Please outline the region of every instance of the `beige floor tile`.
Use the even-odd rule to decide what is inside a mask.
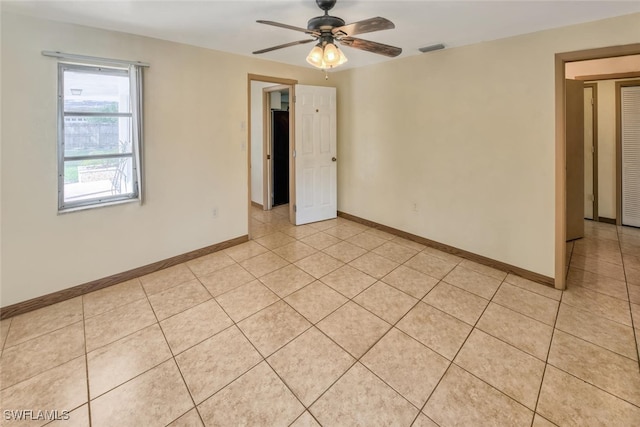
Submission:
[[[363,232],[362,229],[350,226],[350,225],[339,224],[335,227],[333,227],[323,231],[328,234],[338,238],[342,240],[346,240],[347,239]]]
[[[277,231],[277,227],[274,225],[259,222],[255,221],[251,225],[250,232],[251,230],[251,239],[257,239]]]
[[[393,241],[389,241],[374,249],[372,252],[389,259],[398,263],[404,263],[416,254],[418,253],[418,250],[396,243]]]
[[[356,360],[314,327],[310,329],[270,357],[267,361],[305,406],[309,406],[345,372],[354,364]]]
[[[438,427],[438,425],[422,413],[420,413],[415,421],[412,425],[412,427]]]
[[[354,298],[354,302],[369,310],[389,323],[394,324],[412,308],[419,300],[410,296],[382,282],[377,282]]]
[[[360,247],[345,241],[336,244],[325,249],[324,250],[325,253],[345,263],[348,263],[366,253],[367,251]]]
[[[481,316],[489,301],[471,293],[454,286],[441,282],[423,298],[424,302],[437,308],[473,326]]]
[[[560,331],[556,331],[553,340],[549,356],[549,363],[556,367],[565,371],[621,398],[640,407],[640,374],[637,361],[625,357]]]
[[[232,327],[177,355],[176,360],[188,387],[196,403],[200,403],[229,384],[263,360],[260,355],[236,327]]]
[[[422,411],[433,420],[440,425],[479,426],[530,426],[533,418],[533,412],[498,391],[455,365],[452,365]]]
[[[372,250],[388,241],[386,240],[368,233],[362,233],[349,238],[347,241],[358,246],[363,248],[367,250]]]
[[[240,265],[253,275],[259,278],[281,268],[289,265],[289,262],[282,258],[272,252],[268,252],[257,256],[241,262]]]
[[[228,386],[223,390],[199,405],[199,411],[206,425],[225,426],[253,425],[258,426],[288,426],[306,410],[266,363],[261,363]]]
[[[586,257],[577,253],[573,253],[571,260],[571,267],[573,268],[580,269],[618,280],[625,280],[624,268],[621,265],[608,262],[596,257]]]
[[[423,303],[419,303],[397,324],[397,328],[424,344],[431,349],[450,360],[453,359],[472,329],[469,325],[435,308]]]
[[[146,296],[138,279],[133,279],[128,281],[93,292],[87,294],[82,297],[84,308],[84,317],[87,318],[109,311],[113,309],[140,299],[144,299]]]
[[[152,295],[161,292],[178,285],[195,279],[194,275],[188,267],[184,264],[181,264],[171,267],[140,277],[140,280],[147,295]]]
[[[438,283],[438,280],[416,270],[401,265],[390,273],[381,279],[384,282],[416,298],[421,299]]]
[[[272,292],[265,286],[256,280],[217,297],[216,300],[233,320],[237,322],[278,301],[278,296]]]
[[[186,264],[196,277],[200,277],[208,275],[236,263],[234,260],[222,251],[206,255],[188,262]]]
[[[84,338],[84,329],[82,321],[71,325],[39,337],[8,348],[4,351],[0,360],[0,387],[4,389],[69,361],[85,354]]]
[[[36,376],[5,389],[0,392],[0,400],[3,410],[17,410],[24,409],[43,410],[47,409],[72,410],[79,407],[87,402],[87,386],[85,356],[81,356],[55,368],[46,371]],[[13,426],[26,425],[34,425],[34,423],[5,422],[3,413],[3,425]]]
[[[346,298],[331,288],[319,281],[317,281],[296,292],[284,300],[311,322],[315,324],[347,302]]]
[[[546,361],[553,331],[552,327],[497,304],[491,302],[477,324],[477,328],[519,349],[536,357],[541,360]]]
[[[5,350],[9,347],[73,324],[83,319],[82,297],[78,297],[33,311],[13,317],[11,324],[5,343]]]
[[[593,314],[584,310],[570,306],[565,304],[561,304],[556,327],[558,329],[620,354],[630,358],[637,359],[634,334],[632,328]]]
[[[637,304],[640,304],[640,286],[631,284],[628,284],[628,290],[629,298],[630,302]],[[639,324],[640,322],[635,321]]]
[[[640,285],[640,269],[637,269],[629,267],[625,267],[625,271],[627,283],[636,285]],[[640,250],[638,250],[637,253],[640,254]]]
[[[255,277],[237,263],[209,275],[200,278],[201,283],[205,286],[210,293],[215,297],[239,287],[256,279]]]
[[[365,233],[373,236],[378,237],[387,241],[391,240],[397,236],[393,234],[386,232],[376,228],[369,228]]]
[[[158,325],[152,325],[127,337],[91,352],[87,354],[89,380],[91,400],[98,396],[135,377],[172,357],[171,353],[160,328]]]
[[[441,279],[449,273],[456,266],[455,262],[444,260],[427,254],[423,251],[415,256],[405,263],[406,266],[412,268],[437,279]]]
[[[368,252],[350,263],[351,266],[377,279],[380,279],[388,274],[400,265],[399,264],[386,258],[371,252]]]
[[[90,427],[88,404],[85,404],[68,413],[68,419],[64,419],[63,414],[59,412],[61,418],[46,425],[49,427]]]
[[[378,340],[390,329],[390,325],[366,310],[351,302],[349,302],[317,324],[317,327],[353,356],[357,358],[361,356]]]
[[[582,287],[575,287],[566,289],[563,295],[563,304],[570,305],[590,312],[628,326],[632,326],[628,300],[627,302],[598,292],[592,291]]]
[[[321,278],[321,281],[342,294],[348,298],[352,298],[376,282],[376,279],[348,265],[346,265]]]
[[[417,251],[422,251],[426,247],[425,245],[412,240],[411,240],[397,236],[390,240],[390,241],[394,243],[399,244],[408,248],[413,249]]]
[[[334,217],[334,219],[327,220],[311,223],[309,225],[319,230],[326,230],[334,227],[338,225],[339,223],[338,219]]]
[[[315,280],[315,278],[294,265],[289,265],[260,278],[260,281],[268,287],[281,298],[283,298],[304,287]]]
[[[444,374],[450,363],[449,361],[402,332],[395,328],[388,332],[360,361],[379,377],[418,408],[422,407],[433,390]]]
[[[273,252],[278,255],[290,262],[294,263],[313,254],[318,251],[316,249],[300,241],[296,241],[294,242],[279,248],[275,249]]]
[[[463,258],[453,254],[446,252],[427,246],[422,250],[423,254],[428,255],[453,264],[458,264],[463,261]]]
[[[0,353],[1,355],[1,350],[4,346],[5,341],[7,337],[11,323],[13,318],[6,318],[8,319],[0,320]]]
[[[209,300],[203,303],[165,320],[159,323],[161,327],[173,354],[178,354],[212,336],[232,325],[233,321],[227,316],[219,305],[213,300]]]
[[[504,282],[494,297],[492,301],[525,315],[540,321],[548,325],[553,326],[555,321],[558,306],[558,302],[554,300],[531,292],[509,284]]]
[[[504,271],[466,259],[463,259],[458,265],[470,270],[474,271],[501,281],[505,279],[508,274]]]
[[[211,295],[203,285],[197,279],[174,287],[160,293],[149,296],[149,301],[159,321],[175,315],[206,301],[212,298]]]
[[[173,360],[169,360],[164,363],[128,382],[91,402],[91,414],[92,426],[98,427],[105,426],[132,426],[165,425],[176,419],[192,407],[193,403],[189,396],[188,392],[177,367]]]
[[[301,239],[303,238],[319,232],[319,230],[315,228],[308,224],[304,225],[290,227],[282,231],[288,235],[297,239]]]
[[[307,410],[306,412],[296,419],[294,423],[291,424],[291,427],[320,427],[320,425]]]
[[[275,232],[257,239],[255,241],[268,249],[273,250],[291,243],[296,242],[294,238],[281,232]]]
[[[487,299],[491,299],[501,284],[501,280],[496,279],[458,265],[443,279],[447,283]]]
[[[241,262],[254,257],[262,254],[268,252],[268,249],[252,240],[230,248],[224,250],[225,253],[237,262]]]
[[[544,362],[476,329],[472,332],[455,359],[454,363],[531,409],[535,409],[536,401],[542,380],[545,366]]]
[[[620,249],[616,242],[607,243],[603,245],[600,241],[590,241],[576,246],[575,254],[583,256],[587,258],[597,258],[610,263],[622,266],[623,262]]]
[[[517,276],[513,274],[509,273],[505,280],[506,282],[510,284],[521,288],[557,301],[560,301],[562,293],[563,292],[550,286],[545,285]]]
[[[340,239],[323,232],[319,232],[300,239],[301,242],[318,250],[322,250],[334,245],[340,242]]]
[[[534,417],[534,421],[533,422],[532,427],[555,427],[556,425],[547,420],[543,417],[536,413]]]
[[[575,286],[579,286],[611,296],[623,300],[628,300],[627,287],[626,283],[623,281],[619,281],[582,270],[570,268],[567,279],[567,287],[571,288]]]
[[[580,427],[589,425],[610,426],[635,426],[640,418],[640,409],[597,388],[581,380],[559,370],[551,366],[547,366],[538,404],[537,412],[555,424],[563,426],[573,426]]]
[[[307,330],[311,325],[307,320],[283,301],[278,302],[253,315],[239,323],[238,326],[252,343],[264,357],[267,357]]]
[[[117,308],[113,310],[90,318],[85,320],[85,331],[87,352],[89,352],[108,344],[153,324],[157,322],[156,316],[146,298]]]
[[[628,254],[627,254],[623,256],[624,264],[625,268],[627,268],[640,269],[640,256],[636,256]]]
[[[188,411],[188,412],[166,426],[168,427],[202,427],[204,426],[196,409],[195,408]]]
[[[356,364],[310,408],[310,412],[318,419],[321,425],[367,426],[376,425],[410,425],[418,413],[418,409],[413,406],[396,392],[360,364]]]
[[[296,262],[295,265],[309,274],[318,279],[328,274],[344,265],[344,263],[324,253],[319,252],[308,257]]]

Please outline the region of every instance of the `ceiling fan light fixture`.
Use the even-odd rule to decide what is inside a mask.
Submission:
[[[306,59],[308,63],[318,68],[324,68],[324,63],[323,59],[324,53],[323,48],[319,42],[310,52]]]
[[[327,66],[332,67],[339,65],[340,55],[337,47],[332,43],[330,42],[325,45],[324,50],[324,54],[323,56],[324,62]]]

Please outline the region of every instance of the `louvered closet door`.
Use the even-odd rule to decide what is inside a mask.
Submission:
[[[622,224],[631,226],[640,227],[640,86],[634,86],[630,87],[621,87],[621,132],[622,154]]]

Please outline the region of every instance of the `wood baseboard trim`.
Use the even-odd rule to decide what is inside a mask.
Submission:
[[[605,217],[598,217],[598,222],[602,222],[604,223],[616,225],[616,219],[609,218]]]
[[[245,235],[222,242],[140,267],[69,288],[4,307],[0,308],[0,320],[15,316],[60,302],[136,278],[179,264],[219,251],[229,248],[248,241],[248,235]]]
[[[441,243],[416,235],[384,225],[340,211],[337,216],[395,235],[424,245],[451,254],[494,268],[511,273],[532,281],[545,285],[554,287],[554,279],[550,277],[495,260],[470,252]]]
[[[254,207],[261,209],[264,209],[263,205],[253,201],[251,201],[251,205]]]

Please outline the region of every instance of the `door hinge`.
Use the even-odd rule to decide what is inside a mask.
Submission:
[[[293,150],[293,157],[296,158],[296,150]]]
[[[293,97],[293,102],[296,103],[297,101],[297,97],[295,94]]]
[[[591,149],[592,153],[595,153],[595,146],[592,146]]]
[[[298,205],[294,204],[294,212],[297,212],[297,206]]]
[[[267,160],[270,160],[271,158],[271,156],[269,155],[267,155]]]
[[[591,103],[592,107],[594,104],[594,100],[595,99],[591,98]]]

